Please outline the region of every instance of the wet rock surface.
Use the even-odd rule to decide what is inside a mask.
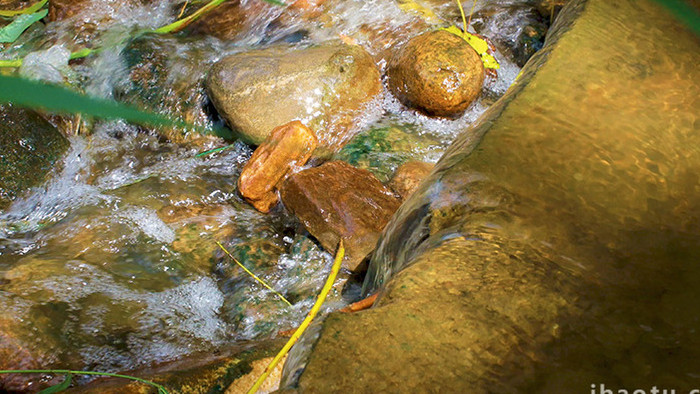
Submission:
[[[245,26],[247,19],[246,13],[239,0],[228,1],[204,15],[192,24],[187,30],[194,34],[200,34],[211,35],[221,39],[232,39],[245,30]]]
[[[342,237],[346,250],[345,267],[354,270],[374,248],[381,231],[399,205],[399,200],[368,171],[359,169],[340,161],[332,161],[318,167],[305,170],[290,176],[282,185],[280,189],[281,198],[286,208],[296,216],[327,251],[334,253]]]
[[[27,337],[20,322],[11,316],[3,316],[0,320],[0,369],[4,370],[17,369],[42,369],[55,360],[49,347],[43,346],[39,352],[33,345],[33,340]],[[7,392],[24,392],[46,387],[60,382],[60,378],[49,379],[39,374],[30,375],[22,374],[0,374],[0,391]]]
[[[431,115],[442,116],[454,116],[463,112],[480,94],[484,79],[484,67],[478,54],[463,39],[445,31],[440,30],[422,34],[413,38],[396,52],[388,64],[387,75],[391,91],[406,105],[420,109]]]
[[[549,3],[545,1],[535,5],[528,3],[516,3],[509,5],[507,14],[516,16],[518,23],[503,24],[504,15],[503,8],[497,5],[487,6],[475,13],[472,19],[472,26],[480,34],[488,37],[490,41],[504,53],[512,57],[518,66],[522,67],[544,44],[546,34],[551,23],[550,17],[553,12],[558,12],[564,2],[560,1]],[[548,8],[545,15],[541,14],[539,6],[544,3],[550,4],[543,7],[554,7],[554,9]]]
[[[55,0],[49,2],[49,20],[54,21],[60,20],[71,17],[77,14],[85,8],[90,2],[90,0]]]
[[[188,33],[196,35],[210,35],[223,40],[233,40],[245,33],[249,32],[253,29],[259,29],[264,28],[265,17],[279,13],[280,8],[263,1],[246,1],[234,0],[225,2],[204,15],[187,28]]]
[[[358,46],[330,42],[319,46],[300,49],[277,47],[240,53],[223,58],[212,67],[207,78],[207,88],[212,101],[223,118],[249,141],[255,144],[261,144],[274,128],[294,120],[299,120],[316,132],[320,148],[327,152],[332,152],[338,149],[352,136],[353,128],[369,103],[377,97],[381,89],[379,74],[370,55]]]
[[[47,174],[61,157],[69,145],[68,140],[52,125],[35,112],[8,104],[1,104],[0,109],[0,155],[2,159],[0,163],[0,209],[5,208],[25,190],[42,182]]]
[[[255,151],[242,171],[238,181],[238,188],[243,197],[261,212],[266,213],[278,202],[276,186],[290,170],[303,166],[311,156],[318,143],[315,133],[298,121],[294,121],[285,125],[275,128],[270,135]]]
[[[295,387],[300,392],[384,391],[517,392],[579,392],[604,382],[606,388],[665,387],[687,392],[700,383],[693,371],[699,370],[698,318],[700,234],[697,170],[700,165],[697,106],[700,53],[698,37],[652,1],[592,0],[568,2],[548,36],[548,47],[529,61],[516,85],[482,117],[479,124],[456,140],[432,173],[397,212],[374,253],[364,288],[365,294],[381,291],[375,308],[356,314],[332,314],[326,321],[311,356]],[[284,376],[292,376],[301,370],[288,362]]]

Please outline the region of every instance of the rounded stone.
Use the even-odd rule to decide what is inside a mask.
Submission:
[[[381,92],[380,75],[371,56],[360,46],[343,44],[337,41],[330,41],[320,45],[301,49],[278,46],[239,53],[225,57],[213,65],[208,75],[206,86],[211,100],[218,112],[246,141],[258,145],[266,139],[275,127],[299,119],[317,134],[319,149],[314,152],[314,156],[336,152],[353,136],[360,118],[367,115],[372,104]]]
[[[462,113],[479,95],[484,79],[484,68],[479,55],[467,42],[455,35],[443,30],[438,30],[421,34],[413,38],[397,51],[390,61],[387,70],[389,87],[393,94],[406,105],[423,111],[430,115],[449,117]]]

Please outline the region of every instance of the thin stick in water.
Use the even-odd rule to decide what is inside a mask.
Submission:
[[[238,265],[248,274],[265,287],[271,291],[279,297],[283,301],[290,306],[293,305],[283,296],[258,277],[247,268],[234,257],[221,243],[217,241],[217,245]]]

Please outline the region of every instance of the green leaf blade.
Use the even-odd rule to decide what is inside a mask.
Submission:
[[[145,111],[114,101],[84,95],[62,87],[16,77],[0,75],[0,103],[7,102],[34,109],[41,109],[51,112],[77,114],[82,114],[105,119],[121,119],[137,124],[154,126],[184,128],[195,130],[205,134],[214,134],[222,136],[227,135],[226,130],[218,128],[210,130],[157,114]]]
[[[72,374],[67,374],[62,382],[56,385],[47,388],[39,392],[38,394],[52,394],[61,392],[66,390],[70,387],[72,380]]]
[[[31,14],[23,14],[19,16],[8,25],[0,29],[0,43],[11,43],[17,40],[22,33],[30,26],[36,22],[44,18],[48,13],[48,9]]]

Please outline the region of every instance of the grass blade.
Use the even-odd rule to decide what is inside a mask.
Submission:
[[[266,368],[263,374],[257,380],[248,392],[248,394],[255,394],[257,391],[277,365],[281,359],[285,356],[310,324],[320,309],[324,302],[334,283],[341,266],[345,251],[341,238],[333,265],[326,282],[313,306],[302,323],[282,349],[275,357]]]
[[[229,149],[235,146],[236,145],[233,144],[213,149],[203,152],[196,154],[195,157],[201,157],[217,152]]]
[[[182,19],[176,21],[172,23],[154,30],[155,33],[164,34],[177,32],[183,29],[201,16],[207,13],[217,7],[221,4],[228,0],[213,0],[189,16]]]
[[[50,85],[20,78],[0,75],[0,103],[9,102],[26,107],[45,110],[52,112],[90,115],[98,118],[111,119],[121,119],[138,124],[155,126],[193,129],[205,134],[215,134],[221,136],[227,134],[226,130],[218,128],[212,130],[192,125],[160,115],[148,112],[117,102],[84,95],[56,85]]]
[[[30,26],[44,17],[48,14],[48,10],[44,10],[39,12],[31,14],[23,14],[14,19],[10,24],[0,29],[0,43],[12,43]]]
[[[72,381],[72,374],[66,374],[65,377],[64,381],[56,385],[47,388],[39,392],[38,394],[51,394],[58,393],[67,389],[68,389]]]
[[[18,15],[27,14],[31,14],[36,12],[44,6],[49,0],[42,0],[24,9],[18,10],[0,10],[0,16],[5,17],[13,17]]]

